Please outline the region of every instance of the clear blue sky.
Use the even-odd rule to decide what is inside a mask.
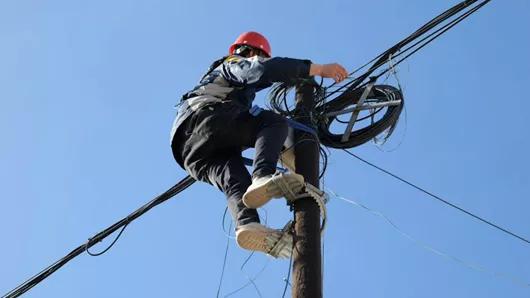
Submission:
[[[458,1],[249,1],[245,2],[199,1],[18,1],[0,2],[0,195],[3,201],[0,210],[0,295],[17,285],[186,176],[172,159],[168,138],[178,96],[193,86],[212,60],[225,54],[229,45],[241,31],[258,30],[271,40],[274,55],[311,59],[316,63],[339,62],[353,70]],[[527,89],[530,84],[530,3],[526,0],[494,2],[403,64],[399,73],[407,101],[407,112],[391,142],[380,151],[373,143],[356,148],[354,152],[496,223],[530,238],[529,116],[530,100]],[[114,248],[99,258],[81,255],[32,290],[26,297],[215,297],[227,240],[220,226],[225,203],[224,196],[211,186],[199,183],[131,224]],[[380,218],[336,199],[329,203],[329,228],[325,236],[325,297],[530,297],[530,288],[468,268],[427,251],[400,235]],[[530,282],[530,247],[447,207],[337,151],[332,151],[325,185],[345,197],[356,200],[384,213],[414,238],[461,259]],[[248,254],[231,241],[221,297],[241,286],[269,260],[263,256],[253,257],[243,273],[239,268]],[[280,297],[289,262],[272,260],[255,282],[264,297]],[[280,227],[291,215],[279,200],[267,208],[270,225]],[[233,297],[258,297],[251,285]],[[259,93],[257,103],[266,96]]]

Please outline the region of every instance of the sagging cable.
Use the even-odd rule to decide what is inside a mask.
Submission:
[[[488,274],[496,278],[503,278],[515,284],[526,288],[530,287],[530,283],[514,275],[491,270],[481,265],[472,263],[451,255],[433,247],[413,237],[404,231],[388,217],[376,210],[370,208],[354,200],[345,198],[337,194],[329,188],[326,188],[326,192],[330,193],[332,197],[360,208],[372,214],[381,218],[401,235],[420,247],[430,252],[449,260],[476,271]]]
[[[2,298],[11,298],[18,297],[45,279],[73,259],[119,229],[123,228],[142,215],[154,207],[173,197],[187,188],[192,185],[195,181],[191,176],[187,176],[165,192],[155,198],[126,217],[99,233],[92,237],[85,243],[77,247],[68,254],[51,265],[41,271],[14,289],[3,295]],[[99,255],[107,251],[116,241],[119,237],[119,234],[114,242],[106,249],[102,252],[94,255]]]
[[[529,240],[496,224],[481,217],[455,204],[448,201],[437,195],[430,192],[425,189],[418,186],[413,183],[406,180],[393,173],[378,166],[364,159],[349,151],[344,149],[344,152],[366,164],[396,179],[418,190],[439,201],[450,207],[451,207],[488,225],[508,235],[516,238],[528,244],[530,244]]]

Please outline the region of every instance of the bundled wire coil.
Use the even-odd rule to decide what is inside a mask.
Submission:
[[[338,111],[343,110],[352,104],[356,104],[367,87],[358,88],[353,90],[348,90],[330,102],[320,105],[316,110],[316,115],[321,115],[317,127],[319,137],[322,144],[328,147],[343,149],[358,146],[367,142],[388,129],[391,133],[397,122],[404,105],[404,101],[402,93],[399,89],[389,85],[375,85],[368,96],[369,99],[379,102],[400,101],[400,105],[384,107],[386,110],[381,118],[375,121],[368,126],[350,132],[349,139],[345,142],[341,140],[343,134],[336,134],[331,131],[331,127],[334,122],[338,120],[337,116],[326,116],[326,111]],[[372,116],[384,110],[380,108],[368,116]]]
[[[384,111],[384,115],[380,119],[373,121],[369,126],[357,129],[350,132],[346,131],[339,135],[331,132],[332,123],[345,123],[334,116],[328,117],[329,113],[337,112],[357,103],[370,81],[374,81],[393,70],[396,66],[446,32],[489,3],[492,0],[467,0],[459,3],[435,17],[408,36],[349,74],[349,78],[340,85],[334,83],[326,87],[315,85],[315,97],[316,107],[312,114],[312,120],[313,126],[317,131],[323,145],[334,148],[351,148],[367,142],[375,138],[384,131],[388,131],[385,141],[395,128],[404,103],[402,92],[394,87],[386,85],[375,86],[373,92],[368,96],[374,101],[380,103],[388,102],[390,97],[402,100],[398,106],[386,106],[378,109],[369,115],[359,120],[370,118],[374,119],[376,114]],[[287,94],[294,87],[284,84],[273,85],[270,95],[270,106],[276,112],[288,117],[293,117],[298,111],[291,109],[287,99]],[[364,73],[357,73],[364,69]],[[348,138],[342,138],[345,134]]]

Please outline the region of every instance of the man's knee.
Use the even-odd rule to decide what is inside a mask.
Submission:
[[[229,197],[237,197],[241,198],[251,184],[252,183],[251,178],[249,173],[244,174],[234,175],[235,174],[225,176],[223,180],[223,192]]]

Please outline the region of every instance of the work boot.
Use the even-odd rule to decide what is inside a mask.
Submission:
[[[240,226],[236,230],[236,241],[241,248],[253,251],[259,251],[270,255],[277,258],[288,258],[292,252],[292,235],[286,232],[269,228],[256,222],[253,222],[248,224]]]
[[[304,187],[304,180],[303,176],[295,173],[287,173],[289,174],[279,173],[281,174],[270,175],[262,177],[253,178],[252,183],[248,188],[246,192],[243,196],[243,203],[249,208],[255,209],[264,205],[273,198],[278,198],[286,195],[281,186],[283,183],[293,194],[297,194]]]

